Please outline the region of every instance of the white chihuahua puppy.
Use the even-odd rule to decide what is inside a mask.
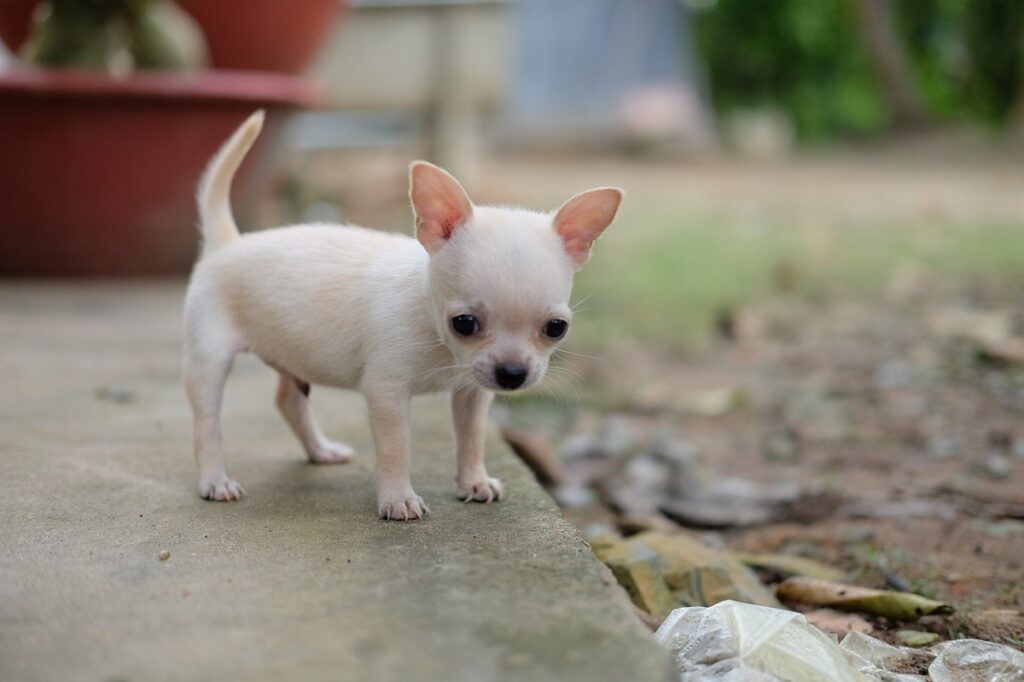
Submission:
[[[310,384],[360,390],[366,398],[376,453],[379,516],[396,520],[419,519],[430,510],[411,485],[410,400],[414,394],[450,389],[456,441],[458,497],[486,503],[503,497],[501,481],[489,476],[484,465],[485,418],[494,392],[516,391],[536,384],[544,376],[553,349],[565,337],[572,315],[569,302],[574,272],[588,260],[592,244],[615,217],[623,194],[618,188],[599,188],[574,196],[553,215],[512,208],[474,206],[459,183],[442,169],[422,161],[411,164],[410,177],[416,239],[353,226],[305,225],[254,232],[241,238],[230,209],[230,182],[263,125],[262,111],[246,120],[211,160],[197,189],[203,246],[186,294],[184,380],[194,416],[194,451],[200,469],[199,492],[205,500],[235,501],[244,491],[225,471],[219,418],[225,382],[236,353],[252,352],[279,373],[276,404],[313,463],[343,463],[353,455],[351,447],[327,439],[316,424],[308,399]]]

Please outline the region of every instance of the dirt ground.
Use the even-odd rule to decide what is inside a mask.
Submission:
[[[698,533],[709,544],[737,551],[778,553],[812,558],[843,570],[851,583],[870,587],[906,590],[955,605],[953,616],[926,618],[915,626],[874,619],[875,636],[892,639],[896,630],[918,626],[948,636],[967,635],[1022,646],[1024,638],[1024,438],[1024,363],[991,355],[983,348],[984,324],[1024,321],[1022,302],[979,292],[954,304],[922,279],[912,290],[896,290],[884,301],[823,306],[781,301],[739,311],[723,323],[723,336],[707,350],[672,358],[635,351],[614,364],[573,360],[589,386],[632,386],[613,406],[579,410],[561,422],[536,416],[543,411],[527,408],[521,422],[551,433],[568,459],[569,474],[598,493],[577,506],[571,499],[566,513],[582,527],[611,522],[628,534],[632,530],[622,517],[641,515],[649,526],[651,514]],[[659,455],[658,439],[690,453],[685,472],[658,470],[669,459]],[[728,500],[721,511],[698,490],[722,485]],[[696,499],[704,508],[673,510],[674,500]],[[623,442],[619,452],[599,453],[601,439]],[[592,461],[602,458],[622,460],[594,475]],[[783,578],[768,571],[761,576],[770,586]],[[576,451],[592,437],[590,455]]]

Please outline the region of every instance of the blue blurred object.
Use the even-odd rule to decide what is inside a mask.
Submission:
[[[519,0],[515,5],[516,23],[514,81],[509,115],[511,127],[521,133],[581,136],[621,131],[631,118],[677,116],[679,132],[706,127],[708,119],[705,93],[695,64],[689,12],[678,0],[563,0],[554,3],[547,0]],[[644,97],[657,92],[651,107],[661,112],[631,114],[631,100]]]

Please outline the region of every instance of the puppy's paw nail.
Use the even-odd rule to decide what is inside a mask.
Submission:
[[[483,475],[480,478],[459,482],[457,489],[457,495],[462,501],[467,502],[474,501],[484,503],[488,503],[501,500],[504,494],[502,485],[499,479],[490,477]]]
[[[380,518],[387,520],[409,521],[422,519],[425,515],[429,513],[429,509],[421,497],[411,491],[407,493],[389,494],[380,497],[378,510]]]
[[[225,476],[218,476],[200,482],[200,496],[206,500],[215,501],[238,501],[244,493],[244,489],[235,481]]]
[[[318,464],[340,464],[348,462],[354,454],[354,450],[350,447],[342,443],[329,441],[322,446],[307,453],[310,462]]]

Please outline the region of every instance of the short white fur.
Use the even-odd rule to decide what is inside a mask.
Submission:
[[[554,214],[500,207],[473,206],[457,181],[438,167],[419,161],[410,167],[410,194],[416,219],[416,239],[353,226],[299,225],[240,235],[230,208],[230,182],[263,125],[263,112],[257,112],[242,124],[210,162],[197,191],[203,246],[185,298],[184,381],[194,417],[194,449],[199,468],[199,495],[210,500],[237,500],[244,491],[225,471],[219,414],[225,382],[236,354],[252,352],[280,373],[276,403],[312,463],[342,463],[352,458],[352,448],[327,439],[316,424],[308,398],[309,384],[359,390],[366,398],[375,445],[379,516],[402,521],[421,518],[429,509],[411,485],[410,397],[424,392],[450,391],[456,438],[456,494],[462,499],[489,503],[503,497],[502,483],[488,474],[483,461],[486,415],[502,368],[517,367],[524,389],[542,380],[556,342],[543,331],[550,319],[571,320],[569,304],[573,274],[588,258],[591,245],[614,218],[623,192],[604,187],[574,196]],[[473,314],[481,329],[468,338],[453,331],[452,317]]]

